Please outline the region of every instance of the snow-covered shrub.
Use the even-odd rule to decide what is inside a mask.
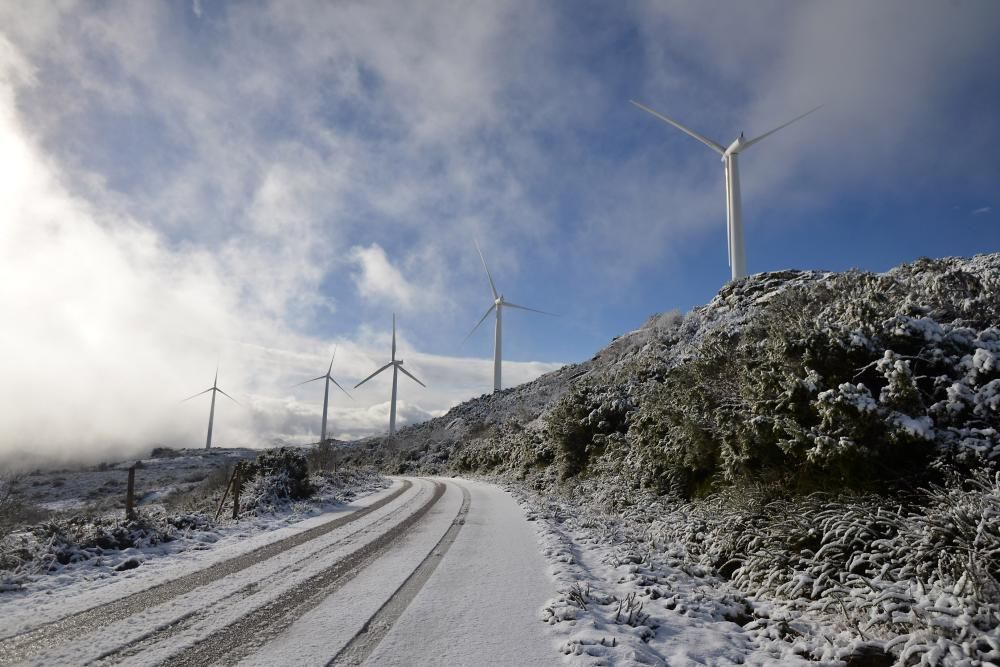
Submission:
[[[241,480],[244,484],[244,493],[249,507],[256,507],[258,502],[269,506],[282,500],[301,500],[309,497],[314,490],[309,477],[309,470],[307,458],[301,451],[285,447],[272,450],[265,450],[258,455],[255,462],[243,465],[240,474]]]
[[[337,460],[337,456],[336,449],[331,441],[318,442],[315,447],[309,450],[307,457],[308,464],[310,471],[314,472],[335,470]]]
[[[431,450],[424,460],[422,467],[427,470],[429,457],[431,465],[440,464],[447,460],[456,471],[463,472],[475,471],[483,473],[510,474],[516,477],[521,477],[532,469],[543,468],[551,464],[555,459],[554,447],[546,443],[537,431],[527,429],[519,421],[511,420],[491,430],[489,437],[472,441],[468,445],[451,452]]]
[[[130,549],[140,549],[174,540],[178,528],[161,515],[142,515],[130,520],[107,516],[101,517],[76,516],[50,520],[14,533],[0,540],[0,571],[8,583],[15,582],[28,575],[59,571],[61,567],[79,563],[122,560],[120,553]],[[193,524],[200,521],[192,518]]]
[[[700,500],[679,503],[654,502],[656,518],[642,522],[642,514],[628,514],[630,523],[646,526],[646,540],[658,554],[676,555],[714,568],[755,600],[764,601],[771,612],[793,617],[809,615],[823,625],[825,638],[817,636],[810,651],[820,658],[832,636],[848,642],[874,642],[901,664],[934,663],[935,656],[949,655],[984,661],[1000,659],[1000,477],[979,473],[969,480],[953,479],[946,483],[892,502],[883,497],[820,494],[798,497],[775,497],[776,488],[759,486],[738,495],[733,488]]]
[[[978,659],[998,659],[1000,649],[1000,479],[980,475],[975,479],[934,488],[919,505],[888,507],[878,496],[846,501],[818,496],[766,506],[767,521],[755,525],[744,534],[739,566],[732,577],[741,588],[798,605],[842,614],[864,636],[900,637],[887,644],[896,648],[906,664],[938,646]]]
[[[634,405],[627,392],[614,387],[608,388],[598,387],[589,383],[579,383],[557,403],[547,417],[546,437],[556,445],[556,460],[564,477],[571,477],[584,471],[591,459],[600,456],[603,452],[609,437],[626,432],[628,415],[634,410]]]

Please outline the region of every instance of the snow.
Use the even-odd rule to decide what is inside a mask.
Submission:
[[[492,485],[465,480],[440,480],[448,485],[444,497],[421,524],[409,533],[390,551],[246,661],[242,665],[296,664],[301,666],[326,664],[362,627],[392,595],[450,527],[462,502],[461,487],[470,493],[470,512],[455,540],[423,587],[364,663],[368,665],[443,665],[550,665],[558,663],[557,639],[542,621],[542,606],[556,589],[538,549],[536,533],[511,495]]]
[[[219,579],[126,618],[114,621],[94,632],[33,657],[30,664],[55,664],[96,660],[110,651],[141,639],[155,629],[176,626],[179,630],[164,640],[145,647],[140,654],[119,662],[126,664],[146,665],[159,664],[180,650],[193,645],[315,574],[355,547],[348,537],[357,534],[360,541],[372,539],[390,524],[393,513],[421,492],[426,493],[426,485],[415,485],[397,500],[354,522],[234,574]],[[209,563],[187,564],[175,571],[175,577],[202,569]],[[254,548],[249,544],[240,544],[226,555],[230,557]],[[191,618],[195,622],[185,624]]]
[[[998,370],[998,366],[996,356],[993,352],[983,348],[977,348],[972,359],[972,367],[977,373],[986,374],[994,372]]]
[[[143,567],[123,572],[114,572],[112,564],[89,564],[65,569],[57,575],[49,575],[41,578],[26,591],[13,591],[0,594],[0,615],[4,619],[0,631],[0,639],[24,632],[32,627],[115,600],[229,559],[371,505],[397,489],[401,482],[397,481],[388,488],[359,499],[349,505],[288,525],[286,516],[275,515],[245,520],[238,524],[225,525],[201,537],[206,543],[200,548],[180,540],[143,549],[128,549],[119,559],[137,556],[144,559]],[[378,513],[365,518],[371,520]]]
[[[542,622],[542,606],[556,592],[546,564],[539,552],[536,533],[511,495],[494,486],[478,482],[461,481],[471,494],[470,510],[462,531],[434,574],[365,664],[410,666],[427,665],[550,665],[557,661],[557,641]]]
[[[394,540],[386,552],[275,637],[255,636],[247,641],[260,643],[242,664],[327,664],[435,548],[454,522],[466,488],[470,500],[469,511],[449,549],[366,663],[374,665],[489,664],[549,665],[558,662],[557,638],[542,619],[542,606],[556,592],[537,544],[537,536],[525,513],[509,494],[490,484],[460,480],[436,480],[447,487],[440,501],[411,529]],[[107,625],[31,657],[26,664],[57,664],[99,661],[110,652],[137,642],[141,651],[110,656],[114,664],[141,665],[160,664],[279,597],[385,533],[426,502],[434,486],[430,480],[414,478],[412,487],[391,503],[358,520],[259,563],[124,618],[110,619]],[[205,567],[332,518],[324,514],[268,534],[237,540],[220,539],[221,545],[207,552],[167,555],[155,560],[155,567],[143,568],[144,577],[122,577],[95,587],[84,580],[67,583],[56,601],[41,592],[24,596],[4,612],[4,635],[9,635]],[[388,489],[363,499],[368,505],[392,491]],[[156,635],[158,629],[168,629],[166,636]]]
[[[621,536],[621,520],[579,515],[577,507],[516,491],[519,501],[530,509],[530,515],[536,523],[540,544],[559,592],[545,604],[546,619],[560,640],[560,651],[569,665],[601,665],[627,667],[635,665],[797,665],[806,662],[785,646],[763,642],[730,619],[747,613],[745,605],[725,583],[701,569],[681,562],[652,562],[648,555],[631,550]]]
[[[340,649],[348,643],[364,624],[399,587],[422,558],[426,556],[449,527],[460,507],[462,496],[460,487],[450,483],[441,501],[428,513],[427,518],[411,531],[385,555],[310,612],[302,616],[283,633],[240,664],[266,666],[293,663],[302,667],[327,664]]]
[[[932,439],[933,429],[933,423],[930,417],[924,416],[916,418],[900,413],[893,414],[893,421],[902,429],[910,435],[928,440]]]

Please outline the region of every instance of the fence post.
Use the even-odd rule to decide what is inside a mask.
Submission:
[[[126,520],[135,519],[134,498],[135,464],[128,469],[128,477],[126,499]]]
[[[233,518],[235,521],[238,517],[239,511],[240,477],[240,470],[241,464],[238,463],[234,472],[233,485]]]
[[[214,520],[217,521],[224,505],[224,503],[229,493],[238,470],[238,464],[234,468],[233,472],[227,485],[225,489],[224,494],[221,500],[216,513]]]

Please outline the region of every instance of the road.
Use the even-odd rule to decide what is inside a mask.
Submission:
[[[512,498],[495,486],[466,480],[405,478],[348,514],[340,513],[305,530],[141,591],[35,627],[0,641],[0,664],[255,665],[552,665],[561,662],[556,643],[541,620],[541,608],[555,592],[533,528]]]

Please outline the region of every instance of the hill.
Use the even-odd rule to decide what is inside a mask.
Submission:
[[[392,472],[481,474],[506,481],[554,535],[576,525],[574,540],[614,547],[649,582],[681,563],[686,571],[706,571],[718,607],[738,599],[736,617],[748,633],[788,643],[787,655],[860,664],[1000,664],[1000,253],[969,258],[921,259],[883,273],[792,271],[758,274],[726,285],[710,303],[686,314],[664,313],[614,340],[590,360],[563,368],[530,383],[463,403],[440,418],[402,429],[391,448],[375,440],[356,443],[346,457],[375,462]],[[567,588],[567,606],[580,596]]]
[[[710,303],[687,314],[667,313],[651,317],[642,327],[619,337],[588,361],[565,367],[526,384],[462,403],[442,417],[402,429],[397,438],[399,452],[382,460],[400,471],[447,472],[502,472],[562,479],[612,473],[631,486],[693,497],[734,483],[766,479],[803,491],[850,488],[864,490],[889,484],[940,481],[945,465],[968,472],[1000,458],[1000,254],[918,261],[881,274],[789,271],[756,275],[726,286]],[[375,439],[356,444],[376,457],[385,456]]]

